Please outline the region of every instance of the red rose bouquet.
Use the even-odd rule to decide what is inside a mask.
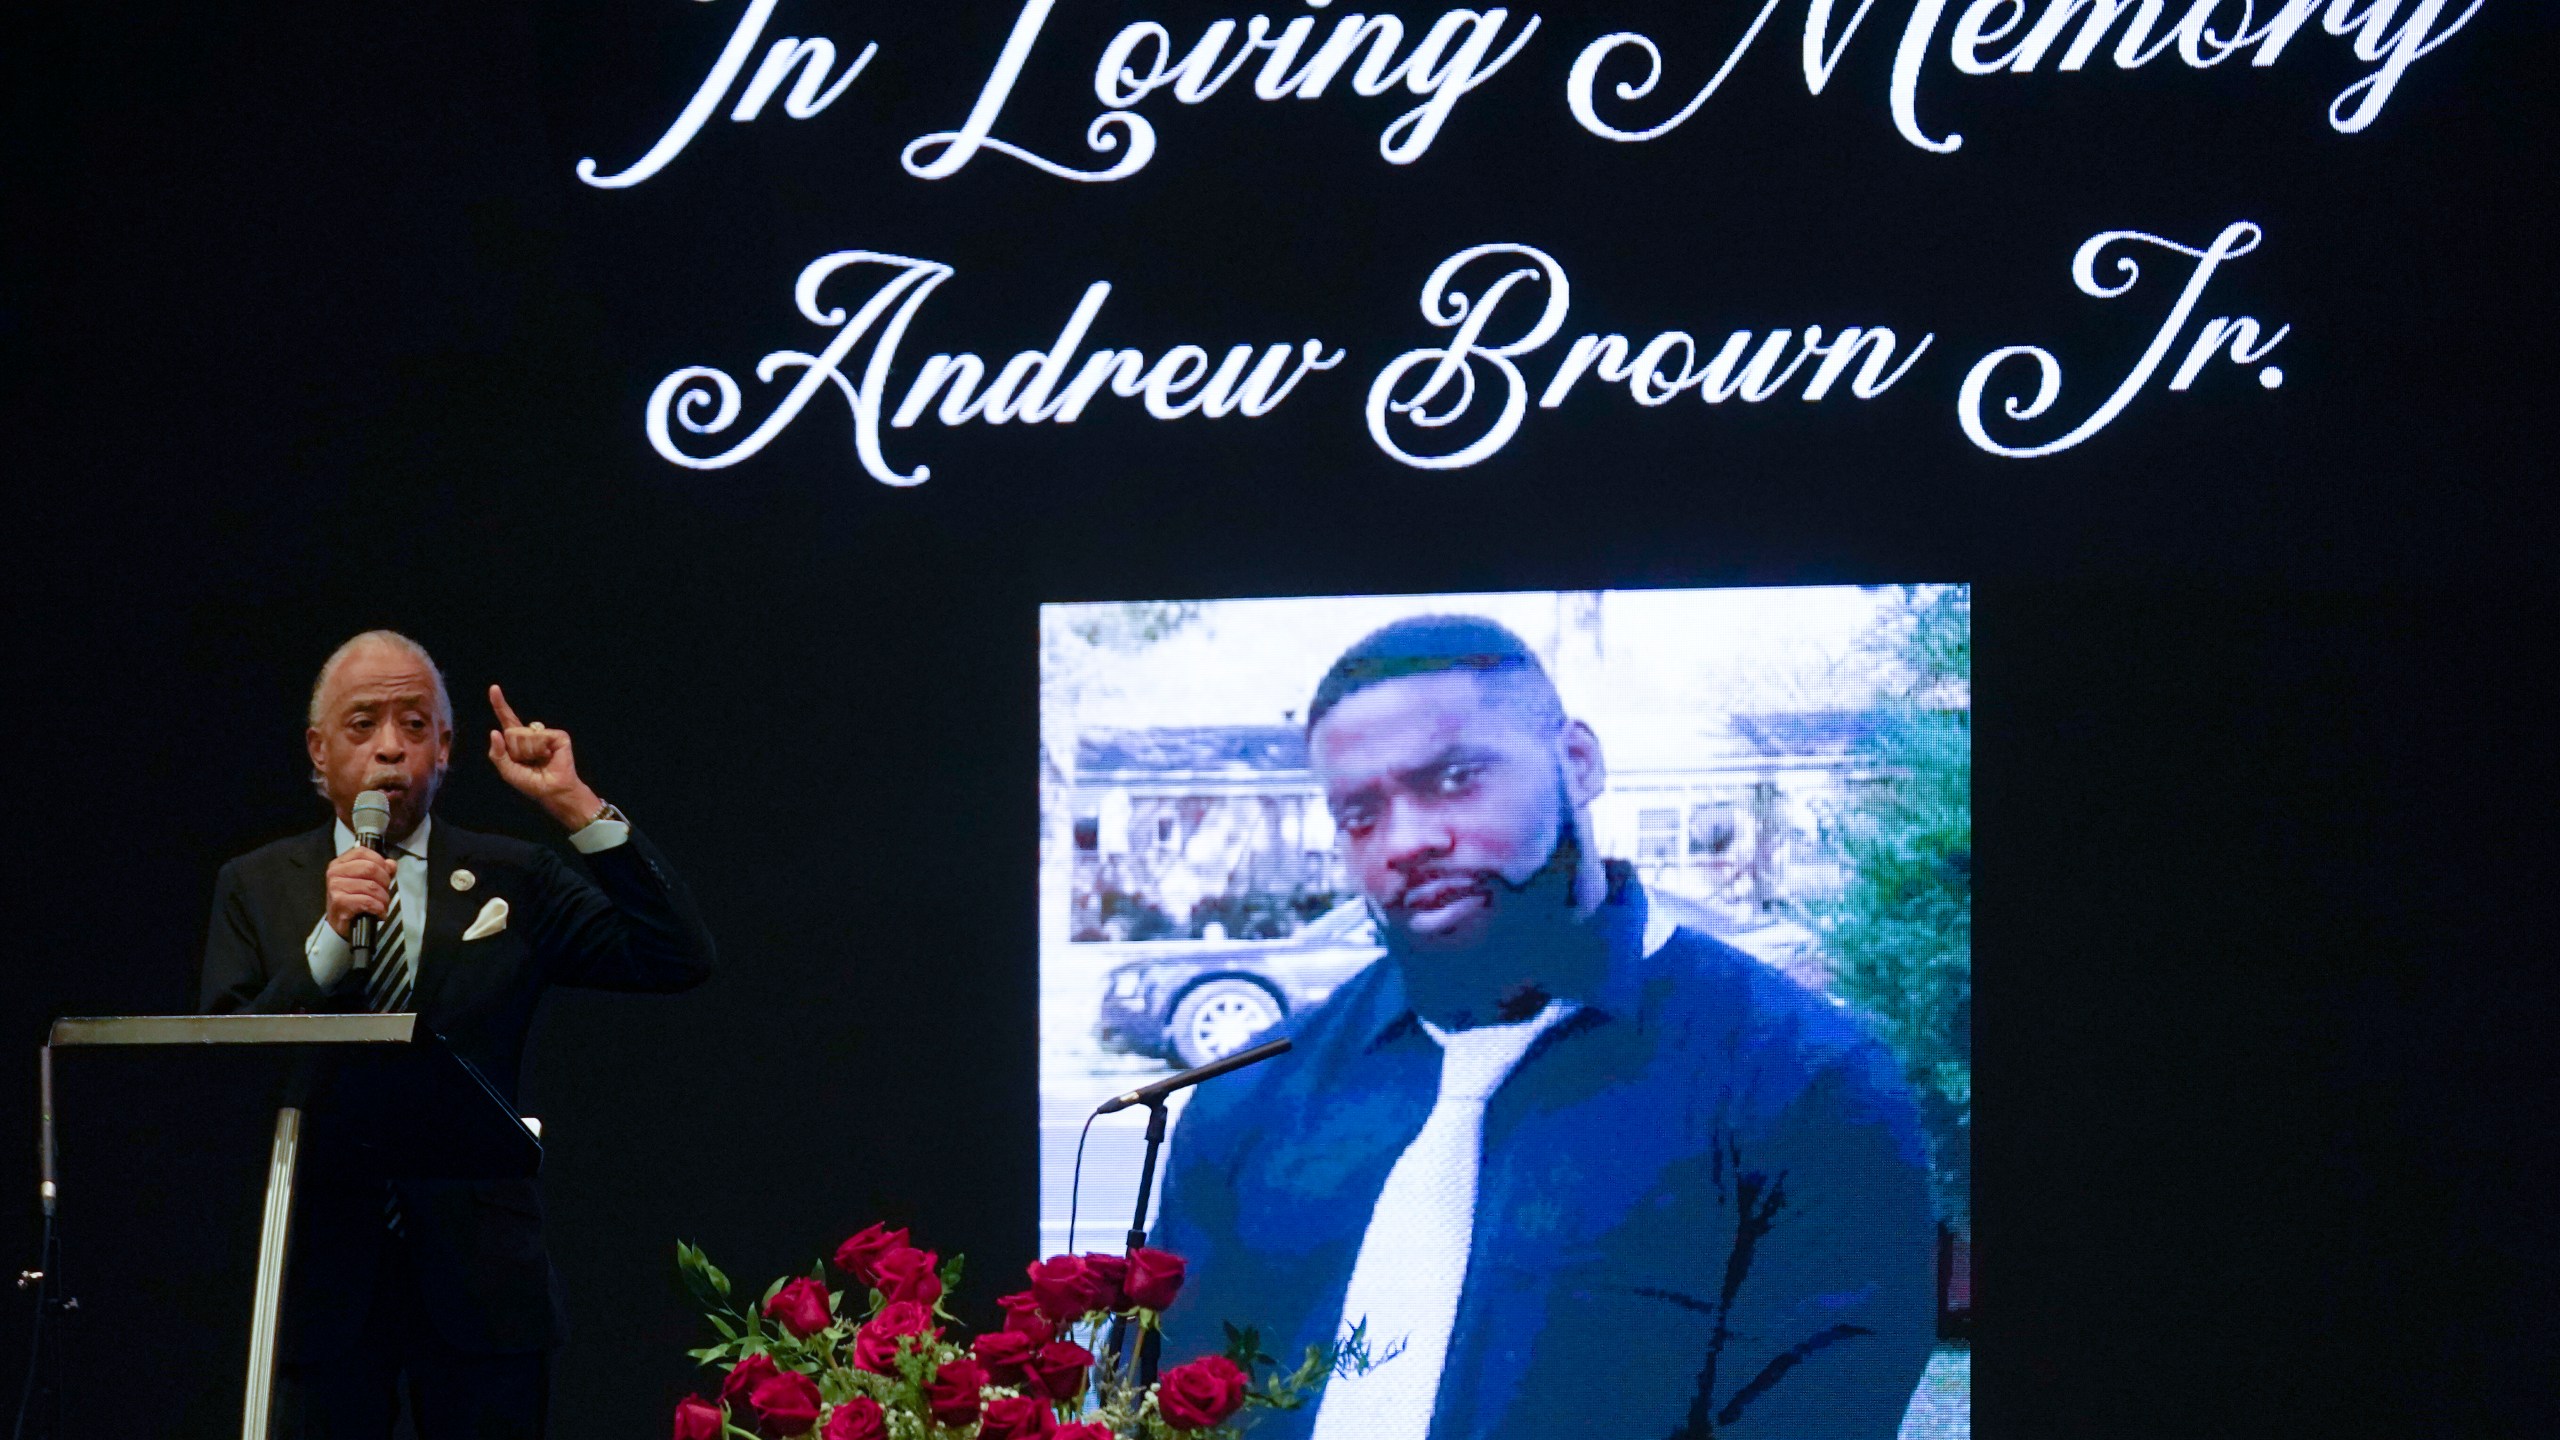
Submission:
[[[1095,1359],[1115,1325],[1140,1346],[1182,1289],[1186,1268],[1180,1256],[1142,1247],[1123,1255],[1060,1255],[1030,1265],[1027,1289],[999,1299],[1004,1324],[970,1339],[942,1304],[960,1282],[964,1263],[909,1244],[909,1232],[873,1225],[839,1245],[833,1264],[848,1283],[838,1290],[821,1262],[807,1276],[776,1279],[757,1303],[739,1308],[727,1277],[691,1244],[678,1245],[679,1271],[719,1340],[690,1354],[719,1375],[715,1396],[688,1396],[674,1410],[675,1440],[887,1440],[888,1436],[978,1440],[1237,1440],[1253,1408],[1301,1408],[1331,1375],[1362,1373],[1374,1363],[1359,1331],[1335,1348],[1311,1347],[1295,1372],[1279,1373],[1252,1330],[1226,1326],[1227,1352],[1175,1366],[1147,1386]]]

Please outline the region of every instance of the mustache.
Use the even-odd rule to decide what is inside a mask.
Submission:
[[[1494,884],[1509,885],[1497,871],[1441,865],[1426,865],[1396,872],[1400,882],[1387,903],[1400,903],[1416,892],[1435,886],[1452,883],[1474,889],[1488,889]]]
[[[446,766],[438,765],[423,777],[413,777],[408,771],[387,769],[368,771],[360,788],[384,791],[394,796],[407,796],[429,794],[437,790],[446,773]]]
[[[1498,870],[1440,866],[1432,866],[1401,873],[1401,882],[1394,893],[1381,903],[1390,908],[1402,907],[1415,894],[1437,886],[1446,885],[1497,899],[1524,897],[1539,889],[1542,881],[1558,869],[1557,857],[1552,855],[1549,861],[1523,880],[1513,881]]]

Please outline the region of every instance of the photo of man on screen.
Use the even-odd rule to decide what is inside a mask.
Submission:
[[[1920,1119],[1894,1060],[1840,1007],[1649,904],[1632,868],[1594,853],[1589,809],[1609,783],[1600,736],[1567,714],[1545,669],[1518,636],[1487,619],[1442,615],[1400,619],[1360,639],[1324,672],[1307,714],[1308,756],[1386,953],[1318,1006],[1287,1021],[1294,1052],[1197,1092],[1174,1137],[1157,1243],[1189,1257],[1197,1288],[1170,1318],[1168,1362],[1221,1348],[1221,1320],[1260,1325],[1266,1350],[1285,1359],[1360,1330],[1381,1365],[1331,1382],[1316,1404],[1265,1420],[1271,1434],[1333,1440],[1562,1435],[1892,1437],[1935,1341],[1933,1213]]]

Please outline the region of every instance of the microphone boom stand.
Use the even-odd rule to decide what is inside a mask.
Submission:
[[[33,1308],[28,1340],[28,1363],[11,1430],[11,1440],[52,1440],[63,1433],[63,1382],[68,1338],[61,1332],[80,1310],[77,1299],[68,1293],[64,1274],[63,1241],[57,1226],[58,1197],[52,1050],[49,1043],[39,1049],[39,1138],[41,1234],[34,1266],[17,1273],[16,1288],[31,1295]]]
[[[1149,1111],[1143,1160],[1132,1223],[1128,1232],[1125,1253],[1132,1253],[1145,1245],[1147,1237],[1146,1225],[1161,1146],[1166,1136],[1167,1110],[1163,1097],[1157,1095],[1143,1100]],[[1136,1359],[1135,1382],[1141,1390],[1155,1381],[1160,1354],[1160,1334],[1152,1328],[1143,1334]],[[1128,1349],[1128,1317],[1115,1315],[1108,1344],[1108,1365],[1115,1370],[1121,1369]]]
[[[1143,1103],[1149,1110],[1143,1162],[1133,1218],[1124,1253],[1133,1253],[1145,1245],[1150,1200],[1167,1125],[1166,1097],[1208,1080],[1271,1059],[1292,1049],[1292,1040],[1284,1036],[1230,1054],[1108,1100],[1095,1111],[1096,1115],[1109,1114]],[[1155,1381],[1161,1342],[1160,1332],[1148,1328],[1137,1347],[1133,1379],[1141,1389]],[[1106,1348],[1105,1373],[1121,1370],[1128,1353],[1128,1319],[1115,1316]]]

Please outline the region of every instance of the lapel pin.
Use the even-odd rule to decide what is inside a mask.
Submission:
[[[469,892],[476,883],[476,877],[470,870],[458,868],[451,873],[450,882],[451,888],[457,892]]]

